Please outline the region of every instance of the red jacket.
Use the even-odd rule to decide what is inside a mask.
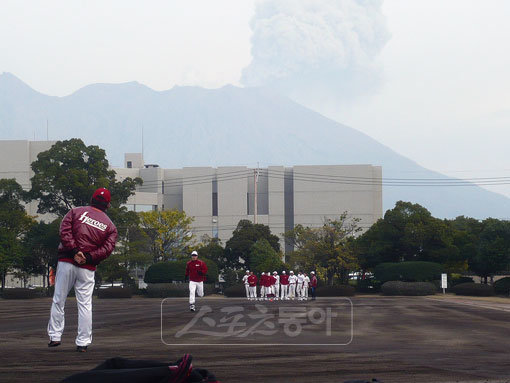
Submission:
[[[265,275],[261,275],[261,277],[259,279],[259,285],[262,286],[266,286],[266,280],[267,276]]]
[[[276,278],[272,276],[269,276],[267,279],[267,286],[265,287],[268,287],[274,285],[276,282]]]
[[[258,279],[256,275],[250,275],[248,278],[248,282],[250,287],[255,287],[257,284]]]
[[[317,279],[315,275],[313,275],[311,279],[310,286],[313,287],[317,287]]]
[[[196,261],[191,260],[187,262],[185,276],[189,277],[190,281],[197,282],[202,282],[206,280],[206,276],[208,269],[206,263],[201,260],[197,259]]]
[[[60,226],[60,243],[58,249],[59,257],[59,261],[72,263],[76,266],[94,271],[97,265],[111,254],[115,247],[117,236],[117,230],[115,226],[109,218],[103,211],[91,206],[84,206],[71,209],[65,216]],[[87,259],[86,263],[82,265],[77,264],[74,260],[74,255],[79,251],[83,252]]]
[[[290,283],[288,282],[289,276],[285,274],[284,275],[283,273],[280,277],[280,284],[283,285],[287,285]]]

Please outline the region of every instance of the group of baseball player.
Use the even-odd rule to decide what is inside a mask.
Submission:
[[[311,288],[311,299],[315,301],[316,297],[315,291],[317,286],[317,279],[314,271],[310,271],[310,278],[307,273],[299,271],[296,276],[292,270],[287,275],[286,271],[282,271],[280,276],[275,270],[272,274],[269,272],[262,272],[260,278],[251,271],[247,270],[245,275],[242,279],[246,290],[246,299],[251,300],[308,300],[308,293]],[[260,287],[259,296],[257,292],[257,287]]]

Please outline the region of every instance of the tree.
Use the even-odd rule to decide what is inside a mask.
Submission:
[[[413,204],[409,202],[398,201],[393,209],[389,210],[385,213],[384,218],[379,220],[356,241],[356,246],[360,253],[360,264],[363,270],[374,268],[377,264],[385,262],[420,261],[436,262],[454,265],[462,263],[461,255],[454,242],[454,229],[447,221],[443,221],[433,217],[428,210],[418,204]]]
[[[469,264],[470,269],[475,272],[478,276],[482,277],[486,284],[488,278],[499,272],[507,272],[510,264],[510,221],[503,221],[496,219],[490,218],[482,221],[482,229],[480,233],[478,249],[470,259]]]
[[[226,267],[226,260],[224,252],[224,249],[221,245],[221,240],[218,238],[213,238],[207,235],[201,237],[201,242],[198,247],[197,250],[201,258],[202,257],[207,258],[215,262],[219,269],[219,270],[223,271]]]
[[[5,278],[7,273],[16,266],[19,266],[22,262],[22,258],[24,254],[24,249],[21,242],[24,236],[35,222],[33,218],[28,216],[22,203],[23,201],[27,201],[27,197],[21,186],[13,179],[0,179],[0,271],[2,286],[2,291],[5,285]]]
[[[88,205],[94,190],[100,187],[104,187],[110,190],[112,199],[109,214],[120,208],[134,192],[136,186],[142,184],[142,180],[138,178],[133,179],[127,178],[119,182],[115,178],[116,173],[109,166],[105,151],[97,146],[86,146],[81,139],[74,138],[66,141],[58,141],[49,150],[39,153],[36,160],[30,165],[35,174],[31,180],[32,188],[30,193],[31,198],[39,201],[38,213],[53,213],[62,218],[72,207]]]
[[[24,246],[26,250],[26,253],[24,262],[30,264],[31,262],[34,267],[29,271],[25,266],[24,270],[30,273],[42,274],[44,278],[44,284],[49,287],[49,277],[50,267],[56,267],[57,261],[57,249],[60,239],[59,235],[60,219],[57,219],[48,224],[43,221],[39,222],[31,227],[30,231],[26,235],[24,241]]]
[[[276,252],[280,252],[280,246],[278,236],[271,234],[270,228],[268,226],[261,224],[254,224],[248,220],[240,220],[231,237],[226,243],[225,248],[226,268],[238,269],[242,267],[247,268],[252,268],[251,264],[250,255],[251,248],[255,242],[261,239],[265,239]]]
[[[280,253],[276,252],[266,239],[262,238],[257,241],[253,245],[250,250],[250,254],[251,270],[257,273],[266,272],[270,272],[270,273],[274,270],[280,270],[283,266],[282,257]]]
[[[185,212],[176,209],[172,210],[143,212],[139,213],[140,217],[141,226],[152,242],[151,251],[154,262],[170,260],[186,257],[189,248],[192,244],[194,237],[191,232],[191,225],[193,218],[187,216]]]
[[[329,286],[333,284],[335,277],[339,279],[342,283],[347,283],[350,271],[358,268],[357,255],[353,241],[353,236],[362,229],[358,226],[359,218],[348,218],[347,212],[344,212],[337,220],[325,219],[323,226],[317,228],[305,227],[301,225],[297,225],[294,229],[285,233],[286,240],[293,244],[297,250],[291,256],[298,267],[303,267],[307,269],[324,269]]]

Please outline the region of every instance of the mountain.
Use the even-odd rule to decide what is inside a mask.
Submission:
[[[421,167],[411,160],[400,155],[361,132],[333,121],[284,97],[260,89],[226,86],[219,89],[207,89],[196,87],[178,87],[165,91],[156,91],[136,82],[117,84],[95,84],[87,86],[66,97],[52,97],[36,92],[12,74],[0,74],[0,139],[32,139],[35,131],[39,138],[46,135],[46,119],[49,123],[50,139],[82,138],[86,143],[98,145],[105,149],[112,164],[121,167],[124,152],[141,152],[141,130],[143,125],[145,163],[156,163],[163,167],[242,165],[253,167],[260,161],[261,165],[370,164],[383,166],[383,178],[413,178],[418,173],[420,178],[453,179]],[[479,218],[493,217],[510,218],[510,199],[477,186],[383,186],[384,210],[392,208],[397,200],[411,201],[427,207],[434,216],[448,218],[463,215]]]

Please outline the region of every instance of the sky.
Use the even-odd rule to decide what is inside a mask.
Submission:
[[[11,72],[36,90],[49,95],[65,96],[88,84],[102,82],[113,83],[137,81],[157,90],[165,90],[181,84],[215,88],[229,84],[272,88],[329,117],[363,132],[423,166],[459,178],[510,177],[509,155],[506,147],[510,137],[510,35],[510,2],[503,0],[384,0],[251,0],[125,1],[98,1],[54,0],[25,2],[0,0],[0,72]],[[510,197],[510,185],[486,187]],[[419,174],[403,174],[403,177],[419,177]]]

